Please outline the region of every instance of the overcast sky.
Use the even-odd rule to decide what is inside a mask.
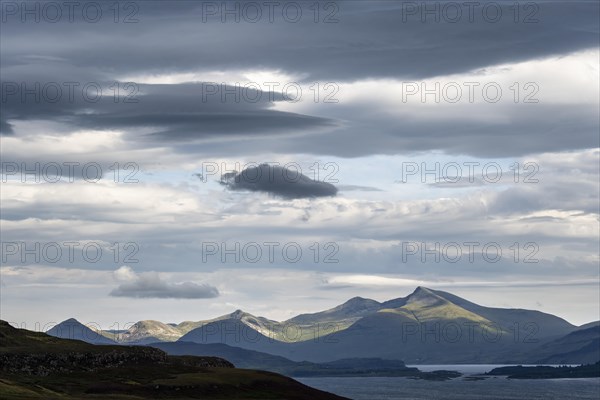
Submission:
[[[239,309],[281,321],[299,313],[327,309],[358,295],[382,301],[406,295],[418,285],[445,290],[487,306],[537,309],[556,314],[577,325],[600,319],[599,255],[600,69],[598,1],[534,1],[515,6],[514,1],[441,2],[365,1],[195,2],[177,1],[81,2],[71,8],[59,2],[2,2],[0,26],[2,201],[1,318],[34,329],[72,317],[108,328],[147,318],[171,322],[211,318]]]

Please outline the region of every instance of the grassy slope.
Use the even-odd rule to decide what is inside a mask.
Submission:
[[[176,367],[172,365],[167,368],[163,365],[147,365],[143,366],[100,369],[91,374],[87,372],[49,375],[45,377],[4,375],[0,378],[0,398],[5,399],[133,399],[163,398],[168,399],[309,399],[340,399],[342,398],[306,387],[291,379],[272,373],[232,368],[192,368],[185,366]]]

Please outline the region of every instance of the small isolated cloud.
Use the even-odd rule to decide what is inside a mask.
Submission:
[[[136,274],[130,267],[122,266],[114,272],[114,277],[120,281],[127,281],[109,293],[112,296],[119,297],[142,298],[170,298],[189,299],[212,298],[219,296],[219,292],[216,287],[206,284],[198,284],[193,282],[173,283],[166,282],[160,278],[159,274],[155,272],[151,272],[140,274]]]
[[[263,192],[289,199],[322,197],[335,196],[339,190],[332,184],[314,180],[304,175],[297,170],[266,164],[260,164],[260,165],[247,168],[240,172],[234,172],[223,175],[220,182],[230,190],[251,191]]]

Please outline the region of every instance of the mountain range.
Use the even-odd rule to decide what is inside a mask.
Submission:
[[[75,338],[93,343],[145,344],[172,342],[169,346],[161,346],[168,352],[182,354],[180,349],[189,348],[190,344],[219,344],[280,357],[296,362],[326,363],[342,359],[362,359],[375,358],[404,361],[409,364],[504,363],[536,363],[540,362],[587,363],[600,360],[600,325],[593,323],[578,327],[557,316],[533,310],[495,308],[482,306],[446,292],[419,287],[410,295],[383,302],[357,297],[329,310],[308,314],[302,314],[282,322],[252,315],[240,310],[211,320],[187,321],[177,324],[168,324],[157,321],[140,321],[126,331],[102,331],[73,337],[73,320],[65,321],[47,332],[54,336]],[[204,351],[206,355],[220,355],[215,349],[208,346],[202,351],[195,347],[194,354]],[[89,340],[92,335],[96,341]]]

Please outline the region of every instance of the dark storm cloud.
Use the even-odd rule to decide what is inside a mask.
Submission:
[[[220,182],[230,190],[253,191],[262,192],[290,199],[335,196],[338,189],[333,185],[326,182],[316,181],[304,175],[299,171],[278,166],[265,164],[246,168],[241,172],[225,174]]]
[[[121,284],[119,287],[111,291],[110,295],[117,297],[144,298],[167,298],[190,299],[213,298],[220,296],[217,288],[207,284],[198,284],[191,282],[185,282],[177,284],[172,284],[164,281],[155,273],[146,273],[138,276],[134,282]]]
[[[267,9],[256,23],[245,22],[243,13],[240,23],[235,23],[232,16],[223,24],[220,12],[207,18],[206,3],[221,4],[226,2],[138,1],[137,23],[113,23],[111,5],[106,5],[105,17],[97,23],[69,22],[63,19],[58,23],[22,23],[12,15],[3,26],[3,34],[9,38],[3,46],[3,66],[25,63],[24,56],[65,60],[71,64],[89,66],[105,73],[125,74],[151,72],[261,68],[278,69],[305,74],[311,79],[328,80],[354,80],[369,77],[422,78],[460,72],[495,64],[531,59],[598,46],[598,2],[578,1],[550,2],[543,1],[531,2],[536,8],[520,6],[516,15],[514,2],[480,1],[470,17],[470,9],[462,5],[460,19],[453,19],[448,10],[423,16],[422,3],[442,7],[442,2],[359,1],[335,1],[338,10],[322,9],[317,24],[308,3],[294,2],[304,6],[302,18],[294,24],[282,16],[284,0],[275,12],[273,24],[269,22]],[[337,22],[323,24],[323,19],[332,14]],[[498,11],[502,15],[498,20],[494,17]],[[493,7],[486,9],[486,3],[491,3]]]

